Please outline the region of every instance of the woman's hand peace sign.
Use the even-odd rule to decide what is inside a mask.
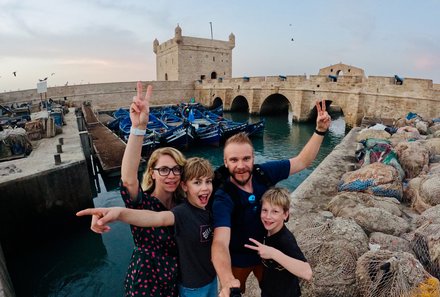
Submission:
[[[143,94],[142,82],[138,81],[137,84],[137,96],[133,96],[133,102],[130,107],[130,117],[133,127],[144,130],[148,124],[149,116],[149,102],[151,98],[152,94],[152,86],[148,84],[147,90],[145,96]]]

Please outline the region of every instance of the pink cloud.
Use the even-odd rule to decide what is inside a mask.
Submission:
[[[429,71],[440,68],[440,58],[438,55],[434,55],[430,53],[428,54],[424,53],[426,54],[418,54],[413,60],[415,69],[423,71]]]

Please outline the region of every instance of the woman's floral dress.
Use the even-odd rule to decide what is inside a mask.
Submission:
[[[130,225],[135,245],[128,269],[125,281],[125,296],[145,296],[178,297],[178,255],[176,243],[174,237],[174,226],[145,228]],[[143,191],[140,187],[136,201],[131,200],[127,190],[121,183],[121,195],[127,208],[138,209],[146,209],[154,211],[163,211],[168,210],[158,199]]]

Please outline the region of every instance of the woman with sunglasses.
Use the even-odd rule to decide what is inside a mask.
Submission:
[[[138,209],[146,209],[154,211],[163,211],[170,210],[179,203],[181,195],[180,183],[182,170],[185,164],[185,159],[181,152],[173,148],[167,147],[155,150],[149,159],[141,184],[138,179],[138,169],[140,162],[142,145],[149,116],[149,102],[153,89],[148,85],[146,96],[142,95],[142,84],[137,82],[137,96],[133,98],[133,102],[130,107],[130,117],[132,124],[131,131],[123,157],[121,169],[121,195],[127,208]],[[144,228],[130,225],[135,245],[125,280],[125,296],[161,296],[178,297],[178,254],[172,226],[166,227]],[[97,224],[98,216],[94,215],[92,219],[92,230],[98,233],[106,232],[111,229],[107,226],[101,226]]]

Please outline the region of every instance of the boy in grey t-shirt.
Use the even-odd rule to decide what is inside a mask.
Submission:
[[[139,227],[150,227],[175,226],[175,236],[177,243],[181,276],[179,287],[179,296],[184,297],[200,296],[217,297],[218,293],[218,287],[215,269],[211,261],[211,245],[213,235],[211,213],[206,207],[213,190],[212,181],[214,173],[209,161],[201,158],[189,158],[184,166],[181,185],[187,197],[186,201],[169,211],[156,212],[147,210],[140,210],[117,207],[88,209],[78,212],[78,216],[89,215],[94,215],[101,218],[96,223],[102,226],[117,220]],[[171,168],[157,168],[163,173],[170,172]]]

